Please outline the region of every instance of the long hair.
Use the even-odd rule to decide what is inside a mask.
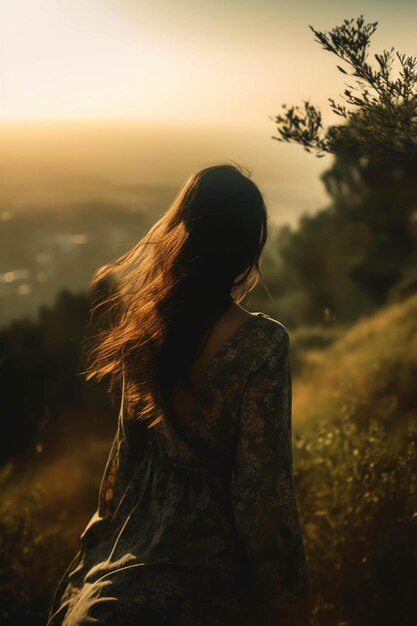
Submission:
[[[218,316],[228,309],[232,299],[239,302],[257,283],[259,276],[265,287],[259,266],[260,256],[267,239],[268,215],[263,197],[257,186],[243,172],[239,166],[224,164],[205,168],[190,176],[168,209],[143,238],[117,259],[97,269],[90,281],[90,288],[95,287],[104,277],[117,276],[112,288],[99,303],[92,306],[91,315],[102,305],[111,322],[97,332],[89,342],[86,379],[109,377],[108,392],[112,392],[115,384],[124,381],[125,397],[128,418],[146,420],[150,429],[162,419],[165,410],[169,410],[171,393],[177,384],[189,387],[188,374],[192,363],[202,348]]]

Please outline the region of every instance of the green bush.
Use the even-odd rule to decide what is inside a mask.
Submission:
[[[71,558],[71,546],[64,539],[64,523],[53,524],[51,519],[44,525],[39,524],[43,515],[44,495],[35,488],[17,495],[3,497],[0,506],[0,623],[4,626],[28,625],[35,626],[45,625],[48,605],[53,588]]]
[[[417,569],[417,473],[416,426],[405,427],[402,436],[393,441],[389,440],[388,432],[382,424],[370,419],[367,429],[360,429],[346,413],[332,422],[321,421],[294,438],[296,479],[303,528],[315,599],[314,626],[411,626],[417,616],[413,583]]]

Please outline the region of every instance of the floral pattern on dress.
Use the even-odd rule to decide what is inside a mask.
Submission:
[[[293,478],[291,430],[291,370],[289,334],[284,325],[261,312],[251,316],[222,346],[211,360],[199,393],[193,418],[185,425],[177,423],[169,413],[150,430],[143,422],[128,420],[123,393],[116,431],[100,485],[97,509],[81,535],[79,550],[68,567],[55,591],[47,626],[79,626],[92,623],[129,626],[134,624],[184,626],[267,626],[261,616],[272,607],[294,605],[311,596],[302,536],[299,523]]]

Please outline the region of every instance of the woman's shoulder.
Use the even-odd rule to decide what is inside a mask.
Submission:
[[[264,321],[265,319],[265,324],[269,325],[270,327],[275,329],[279,329],[281,333],[287,333],[289,332],[287,328],[284,324],[284,323],[276,319],[261,311],[259,311],[260,316]]]
[[[239,325],[243,323],[243,327],[246,323],[250,324],[249,319],[254,318],[257,320],[261,320],[264,332],[271,335],[273,337],[279,337],[284,334],[288,334],[288,330],[283,323],[262,311],[258,311],[252,312],[245,309],[238,304],[234,303],[233,304],[228,311],[226,317],[233,320],[233,323]]]
[[[261,364],[264,360],[269,358],[280,350],[289,343],[289,333],[285,325],[279,321],[262,312],[257,312],[255,321],[246,338],[246,345],[242,346],[243,350],[242,354],[245,354],[245,360],[249,365],[249,373],[255,371]]]
[[[271,317],[263,312],[259,312],[259,337],[264,339],[266,343],[274,345],[283,341],[284,340],[289,340],[289,332],[287,328],[283,323],[276,319]]]

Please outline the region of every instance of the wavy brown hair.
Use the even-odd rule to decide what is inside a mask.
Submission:
[[[128,418],[146,420],[149,428],[158,423],[170,406],[171,393],[178,384],[189,387],[188,374],[192,363],[203,347],[217,318],[229,308],[232,298],[238,302],[257,285],[259,277],[266,288],[259,266],[260,256],[267,239],[268,216],[263,196],[258,188],[241,167],[229,163],[205,168],[189,177],[168,209],[146,234],[121,257],[97,269],[90,280],[90,288],[96,287],[103,278],[115,278],[105,297],[91,307],[91,314],[104,305],[105,317],[111,321],[88,339],[86,379],[109,377],[108,392],[112,392],[115,384],[124,384]]]

